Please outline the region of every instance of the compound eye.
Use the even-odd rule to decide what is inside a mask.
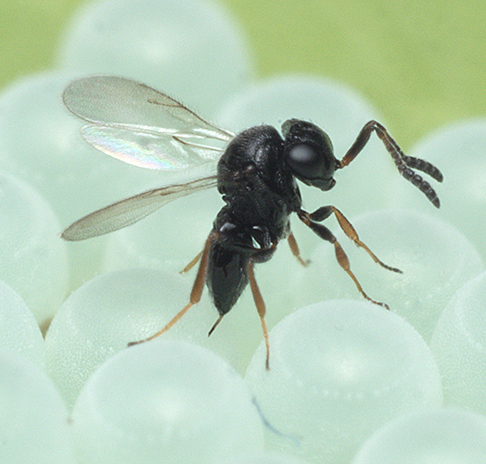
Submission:
[[[317,151],[313,145],[305,143],[297,144],[289,148],[286,154],[286,161],[294,173],[308,179],[320,177],[326,169],[325,160],[321,153]]]

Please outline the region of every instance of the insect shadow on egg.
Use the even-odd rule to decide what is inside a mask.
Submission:
[[[318,236],[334,245],[337,262],[354,282],[361,295],[371,302],[389,309],[387,305],[369,297],[350,268],[348,257],[332,232],[320,222],[334,215],[345,234],[359,247],[363,248],[377,264],[393,272],[402,272],[385,264],[360,240],[354,227],[336,207],[327,204],[311,213],[302,209],[302,200],[297,180],[326,192],[335,185],[335,172],[349,165],[363,149],[373,132],[380,138],[402,176],[422,191],[435,207],[441,207],[435,189],[414,168],[441,182],[443,178],[439,170],[427,161],[405,155],[383,125],[373,120],[366,123],[341,161],[336,158],[328,135],[316,125],[302,120],[291,119],[284,122],[280,132],[271,125],[258,125],[234,134],[207,121],[171,97],[136,81],[110,76],[94,76],[74,80],[64,91],[63,100],[68,110],[90,123],[82,128],[82,133],[87,142],[99,150],[126,163],[150,169],[173,172],[204,165],[204,175],[190,181],[147,191],[115,203],[79,219],[60,234],[65,240],[78,241],[115,231],[135,223],[171,201],[193,193],[216,187],[226,203],[217,215],[203,249],[181,272],[187,272],[199,262],[199,266],[188,302],[162,329],[146,339],[129,343],[133,345],[151,340],[167,331],[194,305],[199,302],[206,284],[219,315],[210,331],[209,336],[235,304],[244,290],[249,284],[261,322],[266,348],[266,368],[269,369],[270,349],[268,332],[265,320],[266,307],[255,278],[254,265],[271,259],[280,241],[286,238],[293,254],[302,265],[306,265],[290,227],[290,217],[293,213]]]

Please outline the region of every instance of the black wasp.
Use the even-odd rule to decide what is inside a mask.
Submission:
[[[296,119],[287,120],[282,126],[282,136],[273,126],[261,125],[249,128],[235,135],[206,121],[174,99],[143,84],[118,77],[99,76],[83,78],[72,82],[64,91],[63,100],[69,110],[90,123],[82,128],[83,135],[90,144],[105,153],[128,163],[146,168],[173,171],[208,164],[212,171],[210,176],[201,177],[190,182],[151,190],[118,202],[88,215],[69,226],[61,235],[65,240],[82,240],[117,230],[134,223],[171,201],[189,194],[217,186],[226,204],[218,214],[202,251],[183,271],[188,271],[200,260],[199,267],[188,304],[158,332],[146,339],[132,344],[148,341],[162,334],[175,324],[201,297],[206,283],[219,315],[209,334],[214,330],[225,314],[229,312],[249,282],[261,322],[266,346],[266,367],[269,368],[269,342],[265,319],[266,307],[254,276],[254,264],[270,260],[280,240],[287,239],[292,252],[301,263],[305,265],[290,227],[289,217],[293,213],[318,236],[334,245],[338,263],[348,273],[363,296],[372,302],[387,307],[367,296],[350,268],[347,256],[331,231],[319,222],[334,214],[341,228],[356,245],[365,249],[375,262],[392,271],[401,272],[382,263],[360,239],[350,223],[335,206],[324,206],[311,213],[304,211],[296,179],[325,191],[335,186],[334,172],[350,164],[365,146],[374,131],[382,141],[401,174],[424,193],[434,206],[440,207],[439,200],[432,186],[411,168],[419,169],[441,183],[443,177],[439,170],[429,162],[405,155],[383,126],[375,121],[367,122],[342,160],[335,159],[331,142],[327,134],[314,124]],[[205,144],[211,140],[227,143],[224,149]]]

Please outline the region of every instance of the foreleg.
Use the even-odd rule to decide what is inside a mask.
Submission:
[[[333,213],[338,212],[339,216],[344,222],[345,228],[341,225],[341,221],[338,220],[345,233],[359,246],[364,248],[377,263],[390,270],[397,272],[402,272],[397,269],[389,267],[383,263],[370,251],[368,247],[359,240],[355,230],[347,220],[338,210],[330,206],[321,208],[314,213],[311,214],[301,210],[298,213],[299,218],[321,238],[333,244],[335,249],[335,253],[338,263],[341,267],[352,279],[361,295],[371,302],[389,309],[387,304],[374,300],[367,295],[356,277],[350,268],[349,260],[344,250],[332,232],[325,226],[314,221],[321,220]]]

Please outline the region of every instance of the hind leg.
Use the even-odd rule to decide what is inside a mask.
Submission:
[[[205,246],[201,254],[201,260],[191,293],[189,303],[178,313],[160,330],[151,336],[145,339],[128,343],[128,346],[131,346],[153,340],[167,331],[180,320],[189,309],[200,301],[205,283],[208,264],[209,251],[212,243],[215,239],[215,234],[213,231],[206,241]]]
[[[269,370],[270,368],[269,362],[270,352],[269,338],[268,331],[265,320],[266,308],[263,298],[256,281],[254,273],[254,263],[251,258],[248,263],[248,273],[250,286],[258,314],[260,318],[266,347],[266,369]]]

